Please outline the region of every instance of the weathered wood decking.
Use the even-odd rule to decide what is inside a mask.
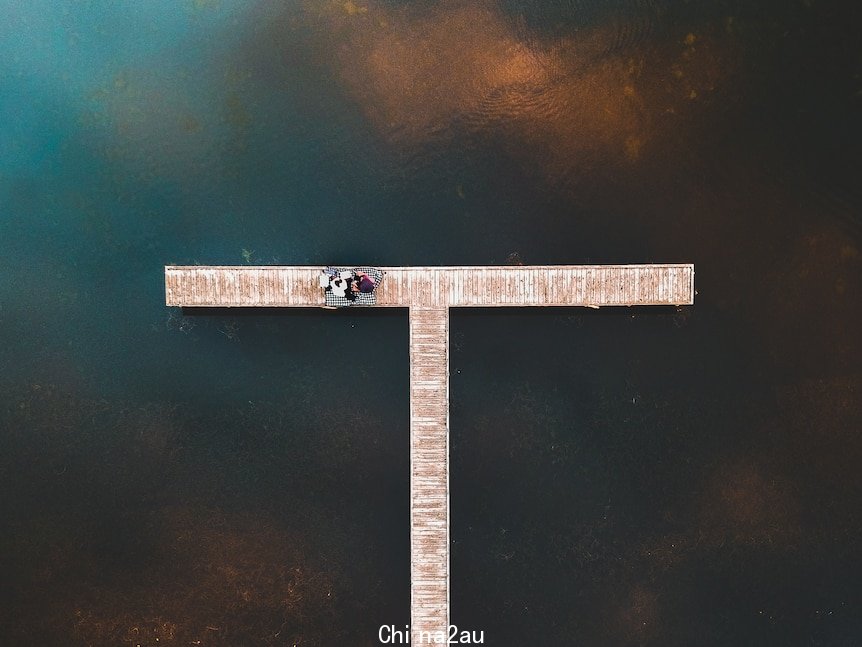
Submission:
[[[449,625],[449,541],[448,398],[449,308],[431,308],[411,307],[409,320],[410,376],[411,515],[410,520],[411,554],[411,644],[423,644],[422,636],[435,634]]]
[[[449,421],[448,407],[449,307],[687,305],[694,301],[694,266],[689,264],[668,265],[384,267],[384,281],[377,291],[377,306],[409,308],[410,335],[411,575],[411,645],[427,645],[440,635],[446,636],[449,619],[449,469],[448,465]],[[165,267],[166,303],[170,306],[199,307],[322,307],[325,299],[317,281],[322,267],[246,266]]]
[[[683,305],[693,303],[693,266],[688,264],[660,265],[528,266],[383,267],[385,277],[377,296],[377,306],[403,307],[585,306],[636,305]],[[167,305],[193,307],[319,307],[324,305],[323,291],[317,285],[321,266],[167,266],[165,270]]]

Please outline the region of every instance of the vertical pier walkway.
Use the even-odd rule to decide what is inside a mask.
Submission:
[[[690,264],[641,265],[383,267],[384,281],[377,291],[377,306],[409,308],[410,343],[410,437],[411,645],[432,645],[435,637],[449,635],[449,398],[448,379],[449,307],[580,306],[691,305],[694,301],[694,266]],[[324,307],[324,292],[317,286],[322,266],[166,266],[165,271],[166,301],[167,306],[200,307]]]
[[[449,477],[448,463],[449,423],[448,400],[449,308],[431,308],[411,307],[409,319],[410,373],[410,430],[411,476],[410,480],[411,594],[411,630],[415,644],[421,644],[419,636],[432,635],[449,624]]]

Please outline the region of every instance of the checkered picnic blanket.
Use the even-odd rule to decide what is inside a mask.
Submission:
[[[375,287],[373,291],[369,293],[356,293],[356,299],[352,301],[344,297],[337,296],[330,290],[325,290],[325,302],[327,306],[334,307],[365,306],[371,306],[376,305],[376,293],[383,280],[383,274],[381,270],[372,267],[362,266],[352,268],[327,266],[322,272],[331,277],[337,276],[340,271],[350,271],[354,273],[360,271],[367,273],[375,282]]]

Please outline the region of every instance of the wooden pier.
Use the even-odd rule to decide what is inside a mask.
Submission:
[[[427,645],[448,634],[449,616],[449,370],[449,307],[575,306],[596,307],[612,306],[689,305],[694,303],[694,266],[690,264],[642,265],[503,266],[383,267],[384,279],[377,291],[377,307],[409,307],[411,500],[410,517],[411,565],[411,645]],[[166,305],[190,307],[324,307],[324,294],[318,283],[322,266],[166,266]]]

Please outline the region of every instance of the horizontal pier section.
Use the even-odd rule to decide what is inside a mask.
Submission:
[[[694,266],[690,264],[644,264],[637,265],[474,266],[382,267],[384,279],[377,293],[377,306],[434,308],[443,307],[581,306],[687,305],[694,303]],[[166,304],[170,306],[197,307],[323,307],[324,295],[318,283],[322,266],[166,266],[165,270]]]

